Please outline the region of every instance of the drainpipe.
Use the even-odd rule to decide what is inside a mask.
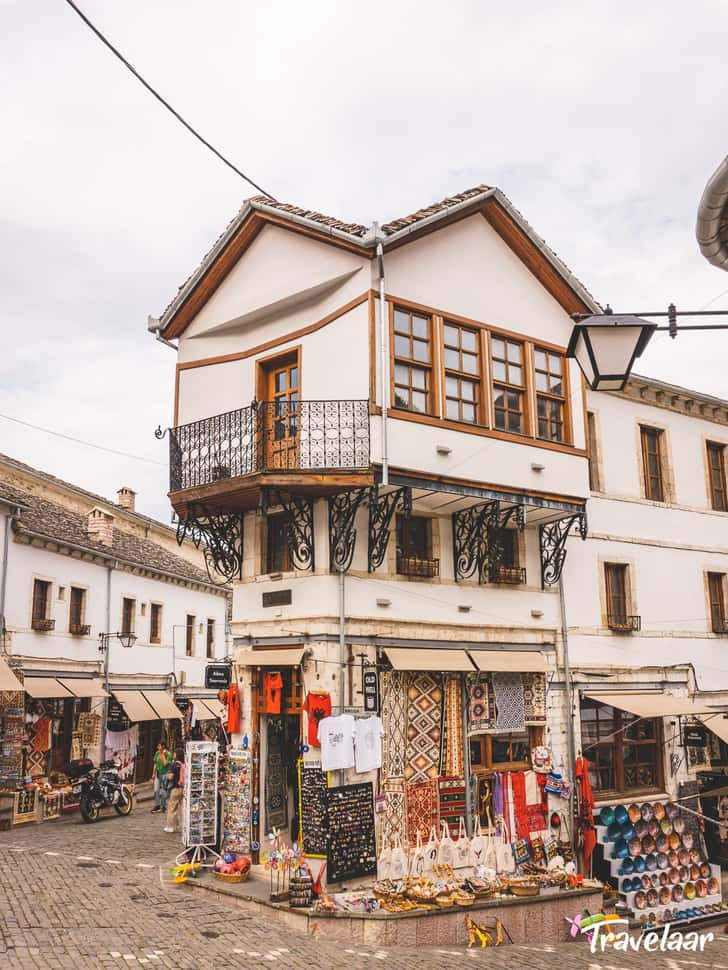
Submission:
[[[6,643],[6,622],[5,607],[7,583],[8,562],[10,537],[12,523],[19,512],[16,509],[14,512],[10,512],[6,515],[4,535],[2,563],[2,574],[0,577],[0,654],[7,654]]]
[[[569,819],[569,838],[576,859],[574,844],[574,802],[576,749],[574,731],[573,699],[568,642],[568,631],[563,581],[563,574],[559,580],[559,593],[561,616],[561,631],[563,651],[563,666],[565,682],[565,690],[567,721],[567,746],[568,770],[570,774]]]
[[[101,756],[103,761],[103,754],[105,742],[105,734],[108,727],[109,692],[109,670],[111,638],[108,634],[111,634],[111,597],[112,573],[116,566],[116,560],[107,566],[107,580],[105,622],[105,631],[107,635],[105,641],[104,672],[104,689],[106,693],[103,706],[103,719],[104,735],[101,740]]]
[[[343,714],[344,708],[345,666],[345,589],[344,582],[345,574],[343,568],[340,567],[338,571],[339,577],[339,664],[340,668],[339,681],[339,712]],[[340,777],[340,784],[345,785],[345,774],[343,768]]]
[[[382,433],[382,485],[388,485],[388,438],[387,427],[390,380],[389,358],[389,330],[387,318],[385,293],[384,256],[383,245],[380,241],[376,249],[379,280],[380,349]],[[375,223],[374,228],[376,233],[379,226]]]

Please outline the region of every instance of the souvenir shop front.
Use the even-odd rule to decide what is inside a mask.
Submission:
[[[583,893],[601,905],[601,884],[585,882],[576,872],[568,829],[568,790],[565,780],[553,769],[544,736],[547,696],[547,659],[539,650],[383,649],[375,663],[362,664],[361,704],[338,714],[334,694],[321,689],[315,652],[301,669],[303,649],[241,651],[236,661],[251,671],[251,736],[229,752],[226,777],[235,776],[234,795],[225,795],[223,847],[231,852],[248,852],[277,876],[273,889],[280,896],[280,870],[289,869],[291,905],[324,916],[380,920],[396,915],[444,918],[435,935],[441,943],[466,940],[464,919],[444,919],[459,908],[495,910],[505,932],[515,939],[525,939],[525,917],[512,907],[543,905],[539,920],[551,940],[566,938],[562,909],[571,895]]]
[[[60,672],[26,671],[22,675],[22,683],[16,678],[16,689],[0,691],[0,723],[2,751],[0,766],[0,827],[54,819],[77,808],[64,769],[70,759],[87,756],[97,759],[101,742],[102,707],[106,695],[100,680],[94,677],[65,676]]]

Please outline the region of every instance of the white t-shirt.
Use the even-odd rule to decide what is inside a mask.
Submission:
[[[321,750],[321,766],[323,771],[335,770],[349,768],[354,765],[354,744],[355,724],[353,715],[344,714],[339,716],[323,718],[319,723],[318,734]]]
[[[382,722],[380,718],[376,716],[371,717],[357,720],[355,727],[356,748],[355,753],[355,765],[357,773],[362,773],[374,770],[382,766],[382,748],[381,739],[383,735]]]

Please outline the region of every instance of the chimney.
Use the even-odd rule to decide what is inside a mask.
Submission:
[[[106,546],[111,548],[113,544],[113,538],[114,516],[101,507],[97,506],[89,511],[87,518],[87,530],[89,537]]]
[[[127,486],[122,486],[117,493],[117,505],[120,507],[132,512],[135,512],[135,504],[136,492]]]

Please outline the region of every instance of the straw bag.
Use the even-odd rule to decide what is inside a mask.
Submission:
[[[455,843],[450,836],[449,829],[447,822],[443,820],[441,822],[442,832],[437,855],[437,864],[454,867],[455,861]]]
[[[452,864],[454,869],[467,868],[470,864],[470,840],[467,835],[464,817],[461,816],[459,820],[458,838],[453,847],[453,854],[454,860]]]

